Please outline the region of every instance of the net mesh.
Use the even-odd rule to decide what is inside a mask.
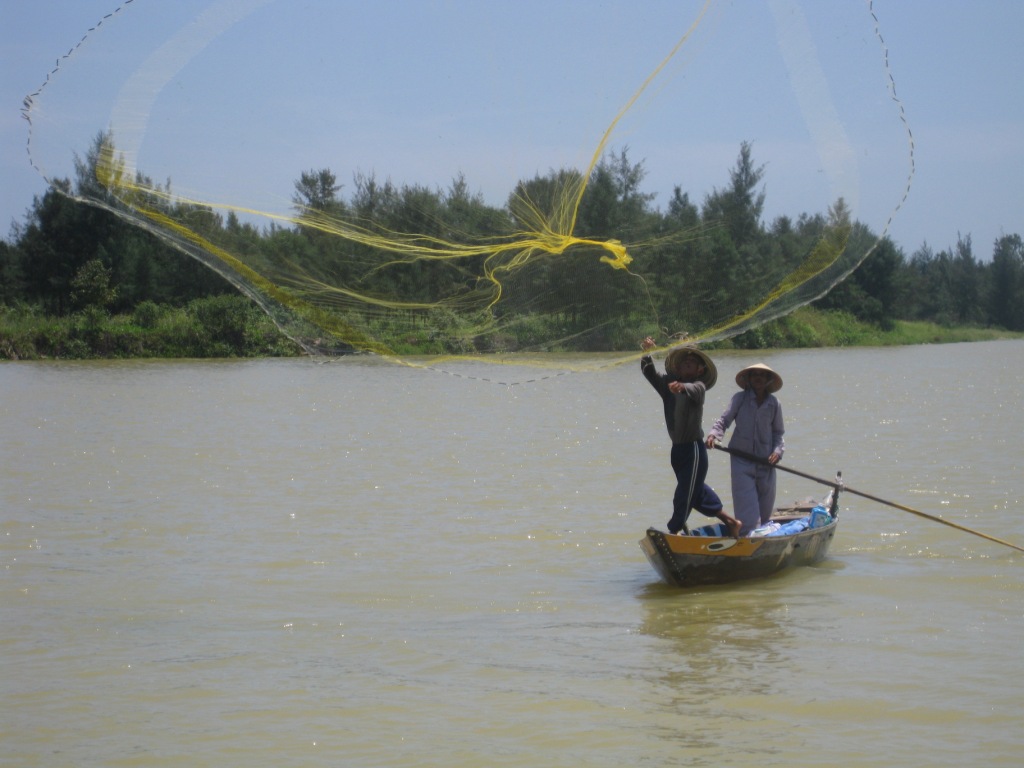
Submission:
[[[74,158],[87,157],[96,177],[73,194],[148,230],[224,276],[261,306],[285,333],[312,354],[367,351],[402,363],[454,369],[466,361],[554,371],[598,369],[636,359],[639,339],[653,335],[662,347],[723,340],[784,315],[827,292],[869,255],[906,197],[913,172],[913,143],[888,67],[887,52],[872,5],[774,2],[757,9],[689,2],[555,7],[554,14],[575,14],[572,39],[528,4],[505,8],[469,4],[380,6],[342,2],[322,5],[248,0],[168,3],[125,2],[82,37],[25,103],[30,159],[47,180]],[[342,162],[353,169],[350,195],[333,171]],[[580,71],[600,89],[580,95],[573,87]],[[770,220],[766,202],[774,186],[785,190]],[[701,203],[689,199],[688,178],[705,187]],[[486,178],[487,194],[471,187],[474,172]],[[520,371],[504,383],[532,379]],[[571,358],[550,352],[594,352]],[[375,163],[393,163],[381,177]],[[645,191],[653,177],[663,191]],[[708,172],[710,159],[729,160]]]

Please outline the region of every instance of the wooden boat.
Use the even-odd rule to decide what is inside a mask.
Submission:
[[[838,527],[838,492],[834,489],[821,505],[809,500],[786,508],[779,508],[771,521],[780,525],[780,530],[762,534],[760,528],[754,535],[737,538],[730,537],[720,523],[692,530],[688,535],[667,533],[650,527],[639,543],[652,566],[668,584],[685,587],[725,583],[765,577],[793,567],[817,563],[825,557]],[[796,533],[786,533],[787,529],[802,528]],[[812,517],[816,526],[810,528]]]

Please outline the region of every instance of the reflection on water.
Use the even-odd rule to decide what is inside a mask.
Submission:
[[[766,581],[683,591],[660,584],[636,543],[648,525],[665,525],[673,486],[660,406],[635,367],[508,388],[356,359],[322,364],[309,360],[0,365],[0,606],[5,758],[24,765],[709,765],[1014,765],[1020,754],[1018,666],[1024,592],[1018,552],[849,494],[841,498],[841,526],[826,561]],[[1024,456],[1017,448],[1024,425],[1018,394],[1024,371],[1024,341],[890,350],[814,350],[756,354],[786,377],[787,464],[823,478],[841,469],[849,485],[1019,543],[1024,541]],[[709,393],[706,417],[725,406],[732,372],[753,361],[748,353],[719,353],[720,385]],[[813,483],[780,474],[779,502],[820,494]],[[728,494],[728,462],[712,457],[711,483]]]
[[[720,673],[739,660],[760,664],[778,662],[786,644],[785,617],[786,607],[775,594],[732,587],[709,588],[705,593],[688,595],[685,601],[679,599],[678,590],[658,585],[649,588],[644,596],[645,620],[641,626],[644,632],[670,641],[678,646],[682,667],[678,672],[688,675],[698,671],[708,679],[723,679]],[[694,659],[700,667],[694,668]]]
[[[659,639],[665,662],[654,679],[659,708],[671,718],[671,724],[660,729],[659,736],[689,754],[719,748],[724,744],[766,755],[776,752],[778,717],[788,717],[784,712],[773,712],[772,702],[785,702],[787,709],[799,695],[809,655],[802,645],[806,638],[827,630],[829,596],[824,592],[799,587],[821,577],[814,567],[805,572],[785,574],[754,585],[732,585],[684,591],[661,585],[648,586],[639,596],[645,613],[640,631]]]

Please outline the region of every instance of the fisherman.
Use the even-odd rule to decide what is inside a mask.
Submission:
[[[667,429],[672,442],[670,461],[678,483],[673,498],[673,513],[667,527],[670,533],[689,532],[686,523],[690,510],[695,509],[708,517],[715,517],[722,521],[730,535],[739,536],[741,523],[726,513],[718,495],[705,481],[708,470],[708,457],[701,426],[706,391],[715,385],[718,370],[707,354],[693,346],[682,346],[671,351],[665,361],[666,374],[659,374],[649,353],[641,357],[641,372],[662,398]],[[641,348],[648,353],[656,344],[650,336],[641,341]]]

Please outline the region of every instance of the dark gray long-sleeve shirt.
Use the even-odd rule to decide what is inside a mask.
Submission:
[[[677,395],[670,391],[668,383],[678,380],[666,374],[658,373],[651,357],[646,355],[641,358],[641,369],[644,376],[659,394],[663,400],[665,420],[669,435],[674,445],[703,440],[703,431],[701,425],[706,388],[703,382],[682,382],[684,390]]]

